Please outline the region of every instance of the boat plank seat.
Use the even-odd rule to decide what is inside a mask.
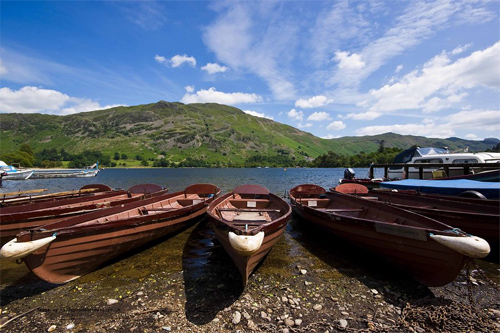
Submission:
[[[228,202],[236,208],[264,208],[268,206],[270,202],[268,199],[232,199]]]
[[[237,228],[239,228],[244,227],[242,228],[249,227],[260,227],[262,223],[255,223],[255,221],[239,221],[236,223],[232,223],[233,226]],[[262,222],[264,222],[263,220]]]
[[[195,204],[197,204],[203,201],[202,199],[178,199],[177,202],[182,206],[187,206]]]
[[[348,208],[330,209],[323,209],[319,208],[318,210],[335,213],[336,212],[361,212],[365,210],[361,208],[360,209]]]
[[[174,210],[178,208],[151,208],[149,209],[141,209],[140,211],[142,215],[146,215],[150,213],[148,212],[164,212]]]
[[[256,209],[250,208],[218,208],[218,211],[222,211],[233,212],[231,211],[238,212],[280,212],[280,210],[279,209],[275,209],[255,208]]]
[[[330,200],[331,199],[325,199],[314,198],[306,199],[300,199],[297,201],[304,205],[310,207],[324,208],[329,204]]]

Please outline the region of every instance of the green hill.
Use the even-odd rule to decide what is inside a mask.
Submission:
[[[407,148],[413,145],[430,146],[447,146],[452,150],[458,150],[467,147],[473,151],[491,149],[498,140],[490,138],[488,142],[471,141],[454,138],[444,140],[410,136],[403,136],[391,133],[376,136],[358,137],[347,137],[336,139],[323,139],[289,126],[267,119],[251,116],[236,108],[217,104],[192,104],[172,103],[161,101],[157,103],[87,112],[64,116],[37,114],[0,114],[0,155],[17,151],[22,144],[29,144],[35,152],[53,148],[74,154],[89,150],[99,151],[106,155],[112,156],[117,152],[133,158],[138,155],[145,159],[153,160],[163,157],[171,162],[179,162],[189,158],[203,161],[212,166],[240,166],[248,159],[259,157],[273,158],[282,156],[288,158],[298,165],[330,151],[343,155],[352,155],[362,152],[370,153],[377,150],[383,141],[385,147]]]

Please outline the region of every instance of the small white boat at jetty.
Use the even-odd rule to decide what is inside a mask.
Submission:
[[[99,171],[98,162],[93,165],[82,169],[35,169],[33,174],[31,178],[33,179],[54,178],[74,178],[93,177],[97,176]]]
[[[10,166],[5,163],[6,162],[0,161],[0,172],[4,173],[2,177],[3,180],[22,180],[30,178],[33,174],[35,170],[27,169],[19,169],[13,166]]]

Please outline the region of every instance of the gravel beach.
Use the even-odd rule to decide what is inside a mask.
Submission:
[[[500,294],[498,290],[498,263],[491,264],[497,271],[485,276],[471,264],[468,279],[466,268],[452,284],[437,288],[429,288],[415,282],[399,272],[392,266],[337,239],[327,236],[320,236],[313,230],[303,230],[297,221],[292,220],[285,234],[251,278],[246,288],[242,288],[239,273],[214,237],[205,221],[158,244],[64,285],[51,285],[39,280],[22,265],[2,263],[0,300],[1,322],[4,331],[17,332],[170,332],[247,332],[252,331],[287,332],[363,332],[376,331],[391,332],[472,331],[492,332],[500,330]]]

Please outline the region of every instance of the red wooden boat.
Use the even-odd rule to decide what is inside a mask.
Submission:
[[[302,218],[382,257],[396,265],[416,280],[428,286],[441,286],[453,281],[460,272],[469,257],[484,257],[488,255],[490,248],[487,242],[479,237],[468,235],[445,224],[424,216],[374,200],[367,200],[363,198],[338,192],[328,192],[320,186],[309,184],[305,184],[292,188],[289,193],[293,208]]]
[[[60,284],[70,281],[95,270],[117,257],[184,228],[204,217],[208,205],[220,192],[220,188],[210,184],[194,184],[181,191],[160,195],[119,206],[93,212],[21,232],[14,239],[3,246],[0,251],[0,257],[10,259],[22,259],[30,270],[40,278],[50,283]]]
[[[412,211],[426,216],[460,229],[468,233],[482,238],[488,242],[493,252],[498,252],[500,244],[499,240],[500,236],[500,201],[496,200],[467,200],[457,201],[448,196],[433,196],[421,195],[414,191],[396,191],[385,189],[368,190],[367,188],[360,185],[350,184],[344,184],[336,187],[335,191],[356,195],[366,199],[381,201],[394,206]],[[489,204],[496,201],[496,205]]]
[[[35,201],[20,205],[4,207],[0,207],[0,247],[12,239],[23,230],[63,220],[75,215],[79,215],[101,209],[121,205],[148,197],[154,195],[160,195],[168,192],[168,188],[163,190],[161,186],[153,184],[142,184],[131,187],[128,191],[122,190],[100,192],[93,195],[89,195],[51,200]]]
[[[269,190],[259,185],[242,185],[211,203],[207,211],[216,236],[219,241],[230,256],[240,272],[242,277],[243,285],[246,286],[249,277],[256,267],[270,251],[284,231],[291,214],[291,206],[281,198],[269,192]]]

